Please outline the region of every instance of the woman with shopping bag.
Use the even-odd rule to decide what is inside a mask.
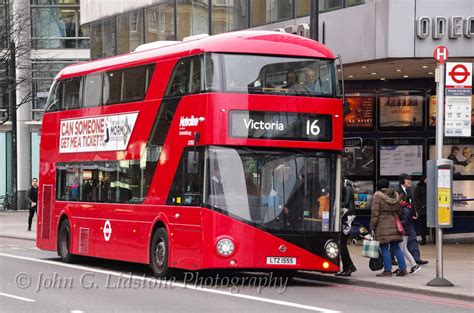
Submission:
[[[392,270],[391,253],[395,255],[399,265],[399,270],[396,276],[404,276],[408,275],[406,268],[406,263],[401,249],[399,244],[402,240],[402,236],[397,229],[396,220],[395,216],[401,214],[400,198],[398,194],[393,188],[389,188],[389,181],[385,179],[380,179],[377,183],[377,187],[378,191],[374,194],[371,214],[370,227],[372,231],[375,235],[375,239],[379,242],[384,262],[384,271],[376,276],[381,277],[392,277]]]

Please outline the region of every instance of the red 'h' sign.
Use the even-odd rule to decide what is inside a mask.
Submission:
[[[440,63],[444,63],[448,58],[448,51],[447,47],[443,46],[436,46],[433,52],[433,57]]]

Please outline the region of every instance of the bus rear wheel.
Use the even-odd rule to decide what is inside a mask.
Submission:
[[[155,277],[170,277],[176,272],[168,267],[169,249],[169,244],[167,232],[165,228],[159,228],[154,232],[151,243],[150,250],[150,266],[152,270]]]
[[[72,254],[71,254],[70,250],[71,236],[70,224],[68,220],[69,219],[64,219],[59,228],[58,235],[58,254],[60,257],[62,262],[68,263],[72,263],[76,260],[76,256]]]

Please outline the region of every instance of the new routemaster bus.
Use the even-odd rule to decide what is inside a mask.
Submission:
[[[155,276],[166,276],[175,270],[232,269],[284,271],[308,270],[335,272],[339,271],[339,193],[340,155],[343,143],[343,113],[334,54],[322,44],[296,35],[273,32],[248,31],[222,34],[203,38],[191,38],[178,43],[161,43],[159,47],[145,47],[129,54],[68,66],[58,74],[51,88],[41,134],[37,245],[40,249],[56,251],[64,262],[70,262],[79,255],[149,264]]]

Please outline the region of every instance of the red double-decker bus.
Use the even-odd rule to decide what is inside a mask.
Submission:
[[[301,37],[285,33],[248,31],[229,33],[203,38],[194,38],[128,54],[66,67],[57,76],[51,88],[47,109],[43,119],[41,140],[37,245],[40,249],[57,251],[63,262],[69,262],[79,255],[149,264],[156,276],[167,276],[175,269],[195,270],[206,269],[311,270],[333,272],[339,271],[339,180],[343,130],[342,102],[338,86],[335,57],[323,44]]]

